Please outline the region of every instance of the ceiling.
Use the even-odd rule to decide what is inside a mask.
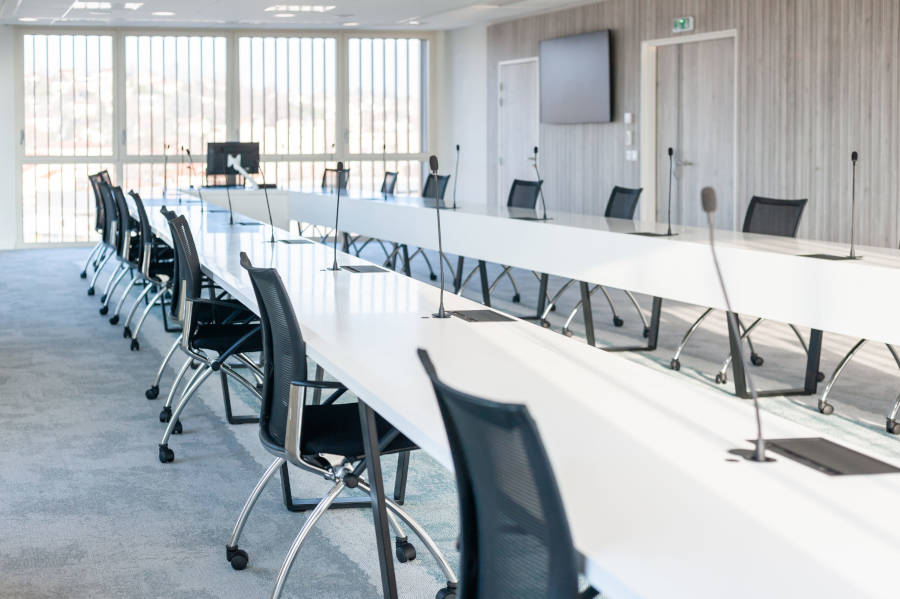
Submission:
[[[73,0],[0,0],[0,23],[28,25],[90,26],[189,27],[308,29],[338,28],[357,29],[430,30],[452,29],[480,23],[492,23],[587,3],[583,0],[182,0],[146,0],[142,2]]]

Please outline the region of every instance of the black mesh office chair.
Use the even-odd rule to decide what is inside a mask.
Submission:
[[[140,254],[140,231],[136,208],[128,200],[120,186],[113,186],[112,190],[118,213],[120,217],[120,235],[117,255],[118,263],[118,271],[109,280],[105,290],[101,297],[101,305],[99,312],[102,316],[108,313],[109,305],[112,295],[125,276],[132,273],[134,266],[134,259]]]
[[[136,286],[143,286],[143,289],[129,310],[124,329],[123,337],[132,338],[131,345],[132,350],[139,349],[138,337],[141,328],[153,306],[160,305],[165,330],[170,333],[174,330],[168,326],[166,303],[166,296],[171,294],[175,266],[174,251],[154,235],[142,200],[137,192],[132,191],[126,196],[129,201],[129,210],[138,216],[138,233],[135,238],[129,262],[133,278],[122,294],[114,312],[108,321],[113,325],[118,324],[120,312],[129,293]],[[155,289],[156,294],[150,299],[133,332],[130,327],[131,320],[139,304]]]
[[[103,251],[105,247],[105,234],[106,220],[104,206],[104,202],[99,189],[99,183],[102,182],[111,185],[111,181],[108,172],[105,170],[89,176],[89,180],[95,202],[95,231],[100,234],[100,239],[91,251],[80,274],[80,278],[86,279],[89,266],[96,269],[103,256]]]
[[[446,385],[438,377],[427,352],[420,349],[418,355],[432,383],[445,426],[453,460],[459,498],[460,520],[460,597],[486,599],[557,598],[578,598],[578,562],[563,504],[550,463],[534,422],[524,405],[494,402],[468,395]],[[580,597],[595,597],[597,592],[589,588]]]
[[[288,294],[277,271],[273,269],[253,267],[246,253],[240,253],[241,264],[249,274],[259,307],[265,368],[260,415],[260,442],[275,458],[255,487],[243,507],[226,548],[226,557],[234,569],[242,571],[248,564],[248,553],[238,547],[240,534],[257,499],[271,477],[286,463],[321,476],[334,484],[307,518],[295,539],[278,573],[271,598],[280,596],[284,583],[302,544],[316,523],[346,488],[358,488],[367,493],[370,485],[362,478],[366,463],[357,402],[335,403],[347,389],[341,383],[309,380],[306,346]],[[448,580],[445,597],[451,597],[457,579],[432,540],[397,504],[387,499],[389,522],[398,534],[398,541],[406,539],[394,515],[407,523],[434,556]],[[416,445],[378,416],[377,427],[383,454],[413,450]],[[330,395],[320,403],[307,395],[310,390],[328,391]],[[341,457],[335,465],[325,455]]]
[[[605,211],[604,216],[608,218],[633,219],[643,188],[627,188],[619,186],[615,186],[610,194]],[[594,285],[588,292],[592,296],[599,290],[604,296],[612,312],[612,321],[615,327],[623,327],[624,321],[618,314],[614,303],[606,288],[601,285]],[[629,290],[624,291],[640,317],[643,327],[643,333],[645,337],[649,334],[649,327],[642,309],[634,296]],[[570,325],[577,315],[583,303],[580,299],[570,312],[564,323],[562,330],[563,334],[570,336],[574,335]],[[553,297],[543,316],[545,320],[550,309],[560,297],[575,281],[569,279]]]
[[[385,171],[383,182],[381,188],[381,194],[392,195],[394,194],[395,187],[397,180],[398,174],[399,173],[395,172]]]
[[[99,191],[103,205],[104,218],[103,235],[103,257],[96,265],[87,292],[89,296],[95,295],[95,287],[100,274],[108,264],[112,263],[117,265],[118,261],[114,259],[118,253],[121,241],[120,230],[120,218],[111,185],[104,180],[97,179],[95,182]]]
[[[188,223],[183,215],[169,221],[178,262],[182,324],[183,329],[180,349],[186,354],[188,363],[193,360],[201,364],[186,386],[174,411],[169,402],[160,413],[160,422],[169,423],[158,448],[159,458],[162,463],[174,461],[174,452],[168,446],[169,436],[182,430],[180,415],[195,392],[212,373],[220,372],[227,421],[232,424],[256,423],[257,417],[233,417],[227,383],[229,377],[238,382],[254,394],[259,395],[256,384],[246,379],[231,367],[229,361],[233,356],[262,378],[262,374],[256,363],[245,354],[263,351],[259,323],[254,315],[238,302],[201,297],[202,279],[199,258]],[[214,359],[206,352],[214,352],[218,355]]]
[[[323,190],[328,190],[333,191],[337,189],[339,183],[342,190],[347,190],[350,174],[350,169],[346,169],[342,171],[340,178],[338,176],[338,172],[336,169],[326,168],[323,173],[322,184],[321,186]]]
[[[515,179],[512,183],[508,196],[507,207],[517,209],[533,210],[536,208],[543,181],[530,181]],[[520,291],[511,271],[513,267],[502,265],[502,271],[489,286],[488,295],[492,294],[497,285],[503,277],[507,277],[512,285],[514,292],[512,303],[519,303],[521,299]],[[465,278],[457,291],[458,295],[462,293],[469,282],[482,266],[478,264]],[[534,272],[532,273],[540,280],[541,274]]]
[[[808,199],[790,200],[783,200],[754,196],[751,200],[746,213],[742,232],[787,237],[795,237]],[[691,338],[703,322],[712,312],[713,308],[707,308],[685,333],[670,362],[670,369],[680,370],[680,356]],[[756,366],[761,366],[765,360],[755,351],[750,334],[764,319],[756,318],[750,325],[745,327],[738,317],[738,324],[741,331],[741,339],[746,338],[751,351],[750,362]],[[723,384],[727,382],[727,369],[732,362],[730,353],[716,375],[716,383]],[[805,352],[809,352],[806,341],[794,325],[790,324],[790,327],[800,342]],[[824,373],[818,372],[818,380],[824,380]]]

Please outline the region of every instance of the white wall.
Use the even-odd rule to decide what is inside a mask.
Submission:
[[[439,137],[436,146],[441,163],[441,172],[452,174],[455,160],[455,147],[458,143],[461,148],[457,196],[458,202],[486,204],[487,196],[487,27],[477,25],[446,32],[443,37],[443,45],[439,72],[435,74],[441,79],[436,89],[439,95],[435,108],[439,123]],[[452,182],[447,194],[452,192]]]
[[[19,218],[17,208],[19,197],[17,172],[15,167],[18,138],[15,123],[15,105],[16,91],[14,83],[15,79],[16,35],[15,30],[9,26],[0,26],[0,81],[4,82],[0,87],[0,179],[3,183],[3,189],[0,193],[0,249],[15,248]]]

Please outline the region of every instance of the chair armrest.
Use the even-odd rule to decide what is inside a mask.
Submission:
[[[332,389],[336,390],[324,400],[320,405],[330,405],[337,399],[347,391],[346,386],[339,382],[335,381],[292,381],[290,385],[306,389],[316,389],[321,390]]]
[[[326,400],[325,404],[332,402],[347,390],[343,383],[328,381],[300,381],[291,381],[285,437],[285,451],[295,464],[303,463],[300,451],[300,443],[302,428],[302,417],[309,389],[335,389],[334,393]]]

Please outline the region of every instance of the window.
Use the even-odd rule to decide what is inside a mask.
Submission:
[[[35,29],[22,31],[21,174],[22,206],[22,238],[25,243],[73,243],[95,241],[93,195],[86,176],[104,168],[126,190],[133,189],[150,198],[176,195],[178,189],[205,183],[206,143],[235,139],[260,142],[262,180],[283,187],[308,190],[318,189],[324,169],[341,159],[351,169],[351,188],[365,192],[380,190],[385,170],[399,172],[395,192],[421,192],[427,147],[428,40],[416,38],[314,34],[281,35],[220,31],[204,34],[122,31],[92,35]],[[194,159],[188,159],[183,149],[190,149]]]
[[[348,45],[349,100],[348,121],[348,153],[361,155],[360,160],[351,162],[351,184],[364,190],[379,189],[386,165],[399,173],[396,192],[421,192],[423,151],[426,146],[423,103],[427,95],[424,91],[426,84],[427,42],[419,39],[393,38],[350,38]]]
[[[138,190],[142,195],[160,197],[165,189],[174,192],[180,187],[201,184],[207,142],[225,141],[227,136],[227,38],[223,36],[128,35],[124,37],[125,116],[125,159],[123,178],[126,188]],[[192,172],[183,148],[189,149],[197,162]]]
[[[22,234],[25,243],[61,243],[82,242],[95,239],[94,225],[94,200],[89,191],[88,175],[111,158],[113,153],[113,88],[112,37],[107,35],[60,35],[26,34],[23,38],[23,131],[24,159],[22,165]]]

